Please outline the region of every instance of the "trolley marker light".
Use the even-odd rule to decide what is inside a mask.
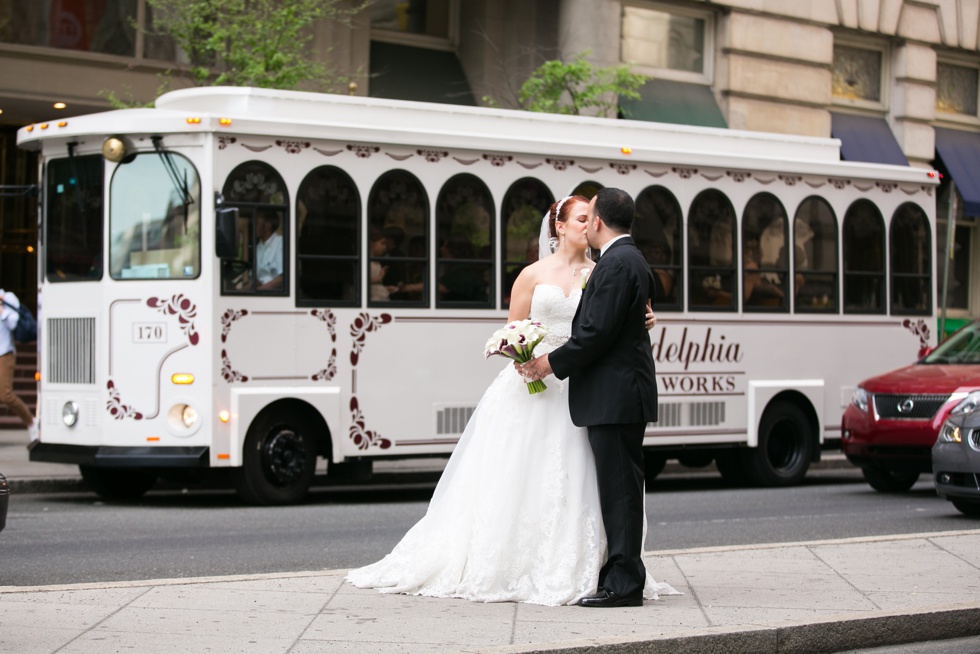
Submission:
[[[58,127],[65,127],[68,125],[68,121],[59,121],[57,124]]]
[[[232,119],[230,118],[220,118],[218,122],[222,126],[231,126],[232,124]]]
[[[228,423],[230,419],[230,415],[227,410],[223,410],[218,413],[219,420],[223,423]]]
[[[193,374],[187,373],[174,373],[171,378],[172,383],[176,385],[188,385],[193,384],[195,378]]]
[[[201,118],[199,117],[188,117],[185,121],[189,124],[195,125],[201,123]]]
[[[621,149],[622,154],[627,155],[631,155],[632,153],[632,148],[624,146]]]
[[[161,437],[157,436],[150,436],[146,438],[147,443],[148,442],[159,442]]]

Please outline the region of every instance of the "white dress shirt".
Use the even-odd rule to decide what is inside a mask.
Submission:
[[[278,233],[273,233],[267,240],[259,243],[257,247],[257,275],[260,283],[264,284],[272,280],[283,273],[283,237]]]
[[[600,250],[600,257],[604,255],[607,251],[611,244],[618,240],[625,238],[629,236],[629,234],[621,234],[611,239],[604,244]]]
[[[16,351],[12,334],[19,320],[19,314],[15,310],[10,308],[4,304],[0,303],[0,356]],[[3,301],[17,308],[20,308],[20,302],[15,294],[9,292],[5,292],[0,287],[0,295]]]

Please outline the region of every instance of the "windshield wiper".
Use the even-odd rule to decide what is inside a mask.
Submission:
[[[189,205],[193,203],[193,199],[188,186],[186,169],[182,178],[180,172],[173,158],[172,153],[163,149],[161,136],[153,136],[151,138],[154,148],[161,159],[175,189],[180,195],[183,212],[184,222],[184,227],[186,232],[189,212]]]

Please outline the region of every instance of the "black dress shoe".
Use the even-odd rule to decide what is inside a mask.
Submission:
[[[623,607],[631,607],[642,606],[643,602],[642,594],[630,597],[622,597],[606,589],[601,589],[595,594],[581,598],[578,602],[578,606],[602,608]]]

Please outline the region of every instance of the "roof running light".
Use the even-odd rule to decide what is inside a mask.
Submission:
[[[189,124],[200,124],[201,122],[201,118],[199,117],[188,117],[185,121]]]
[[[40,129],[45,130],[49,127],[49,124],[47,123],[43,123],[41,124],[40,125]]]
[[[222,126],[230,126],[232,123],[232,119],[228,118],[220,118],[218,123]]]
[[[25,128],[27,132],[32,132],[34,129],[34,125],[29,125]]]
[[[57,124],[58,127],[66,127],[68,124],[68,122],[66,121],[59,121]]]
[[[621,149],[622,154],[627,155],[631,155],[633,150],[629,147],[624,146]]]

